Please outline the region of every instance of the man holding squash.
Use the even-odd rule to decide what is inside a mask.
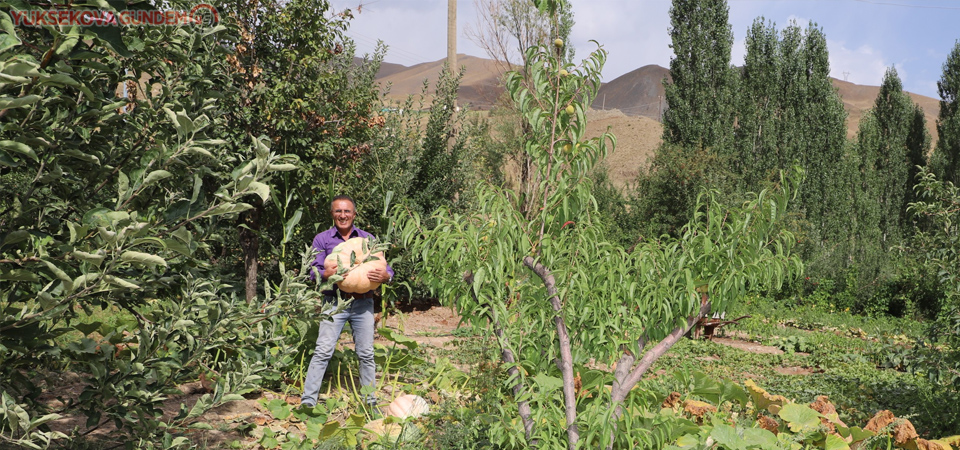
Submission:
[[[324,291],[324,311],[331,311],[336,307],[338,297],[352,300],[345,310],[320,323],[316,346],[304,382],[301,403],[304,407],[312,407],[316,405],[323,377],[345,323],[350,322],[359,363],[360,382],[362,386],[375,386],[374,335],[374,293],[381,283],[390,283],[394,275],[393,269],[388,265],[382,253],[375,254],[373,259],[363,252],[363,240],[374,239],[371,234],[354,226],[356,211],[354,199],[345,195],[338,195],[331,201],[331,213],[334,226],[316,235],[313,241],[313,248],[319,252],[311,265],[310,278],[314,280],[318,274],[324,281],[337,273],[340,264],[348,268],[349,272],[339,274],[345,278],[334,285],[332,290]],[[376,396],[371,394],[364,400],[375,408]]]

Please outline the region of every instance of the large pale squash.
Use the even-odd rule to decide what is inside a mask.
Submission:
[[[403,419],[419,417],[429,412],[429,404],[422,397],[414,395],[404,395],[397,398],[382,410],[385,416],[391,416]]]
[[[376,259],[364,262],[371,255],[369,251],[373,245],[367,238],[357,237],[348,240],[336,246],[333,250],[325,259],[325,266],[332,263],[350,270],[344,275],[344,279],[337,283],[340,290],[350,293],[364,293],[376,289],[381,284],[370,281],[367,276],[371,271],[379,268],[383,269],[387,267],[383,251],[372,254]],[[364,251],[365,241],[368,248]],[[354,264],[349,263],[353,260]]]

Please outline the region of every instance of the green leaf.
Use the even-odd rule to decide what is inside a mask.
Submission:
[[[93,332],[99,330],[103,322],[97,321],[90,323],[79,323],[74,325],[74,328],[81,332],[85,335],[88,335]]]
[[[851,438],[853,443],[859,442],[875,435],[874,431],[864,430],[859,427],[845,427],[841,425],[836,425],[837,431],[845,438]]]
[[[140,286],[127,280],[111,275],[104,275],[104,280],[112,285],[124,288],[131,289],[140,289]]]
[[[284,172],[285,171],[293,171],[299,168],[294,164],[282,163],[284,164],[269,164],[267,170]]]
[[[686,434],[677,439],[676,445],[681,448],[687,448],[697,446],[700,444],[700,440],[698,436],[694,434]]]
[[[149,173],[145,178],[142,184],[144,186],[148,186],[157,182],[164,179],[171,177],[173,175],[169,172],[161,169],[162,170],[155,170]]]
[[[743,438],[748,447],[759,447],[763,449],[773,449],[777,448],[777,436],[765,429],[759,428],[745,428],[743,431]]]
[[[379,334],[386,339],[399,344],[403,345],[409,349],[414,350],[418,348],[419,344],[413,339],[403,335],[388,328],[381,328],[377,330]]]
[[[791,431],[795,433],[804,433],[814,431],[819,427],[821,414],[805,405],[794,403],[788,403],[782,407],[778,414],[788,425]]]
[[[562,379],[554,377],[549,376],[542,373],[538,373],[533,379],[543,393],[549,393],[562,388],[563,384]]]
[[[156,255],[141,252],[131,251],[125,251],[121,256],[121,260],[125,262],[144,265],[155,266],[159,265],[166,267],[167,265],[166,261],[161,257]]]
[[[121,56],[128,58],[133,56],[123,41],[120,31],[121,27],[113,26],[92,26],[88,27],[83,27],[85,31],[91,32],[98,38],[105,43],[108,47]]]
[[[5,109],[10,109],[19,108],[31,105],[41,99],[41,97],[37,95],[32,94],[20,97],[0,97],[0,110]]]
[[[73,286],[77,288],[84,287],[98,279],[100,275],[97,273],[86,273],[76,277],[73,281]]]
[[[25,144],[19,142],[8,140],[0,140],[0,149],[8,150],[27,156],[36,161],[38,158],[36,154],[32,148]]]
[[[258,195],[262,200],[266,202],[269,198],[270,192],[270,188],[266,184],[255,181],[253,181],[248,185],[247,189]]]
[[[22,42],[19,38],[12,34],[3,33],[5,34],[0,35],[0,52],[4,52],[14,47],[22,44]]]
[[[242,212],[253,208],[254,207],[246,203],[225,203],[220,205],[209,213],[206,215],[212,216]]]
[[[71,252],[72,256],[83,261],[89,262],[94,264],[98,266],[102,263],[105,258],[103,255],[90,253],[77,250]],[[75,286],[77,281],[74,281]]]
[[[25,241],[29,238],[30,234],[27,230],[16,230],[8,233],[4,237],[1,247],[5,247],[9,245],[14,245]]]
[[[729,450],[744,450],[748,447],[746,441],[738,435],[736,429],[726,424],[718,424],[713,429],[710,434],[716,442]]]
[[[26,269],[13,269],[4,272],[0,272],[0,280],[11,281],[17,281],[34,282],[39,281],[39,277],[32,272]]]
[[[825,439],[824,450],[850,450],[850,446],[840,437],[834,434],[828,434]]]
[[[70,148],[63,151],[64,155],[70,156],[90,163],[100,165],[100,160],[97,156],[84,153],[74,148]]]

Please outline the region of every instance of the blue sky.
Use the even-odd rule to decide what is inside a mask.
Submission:
[[[942,74],[942,65],[960,37],[960,0],[728,0],[734,43],[731,60],[735,64],[742,64],[744,49],[744,35],[754,20],[762,16],[780,29],[795,19],[804,29],[811,20],[822,28],[827,37],[832,77],[863,85],[879,85],[887,68],[895,66],[907,91],[939,99],[936,84]],[[672,53],[668,33],[670,0],[571,0],[576,24],[570,39],[581,58],[596,47],[589,40],[597,40],[609,53],[603,76],[608,81],[644,65],[653,64],[668,67]],[[348,33],[357,43],[359,53],[372,52],[377,39],[383,40],[389,47],[385,61],[407,66],[441,59],[446,56],[447,0],[331,0],[335,10],[350,8],[356,14]],[[458,53],[487,57],[481,48],[469,40],[464,30],[477,25],[474,0],[458,0]]]

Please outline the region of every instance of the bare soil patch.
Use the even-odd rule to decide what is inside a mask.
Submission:
[[[745,351],[758,354],[775,354],[779,355],[784,353],[782,350],[776,347],[768,346],[752,342],[738,340],[726,338],[717,337],[713,338],[713,342],[735,348]]]
[[[451,308],[433,304],[426,307],[401,307],[400,313],[389,314],[380,326],[399,331],[405,336],[417,341],[419,345],[424,345],[442,348],[452,346],[452,341],[457,338],[452,334],[459,326],[460,318]],[[378,342],[383,340],[378,337]]]
[[[774,371],[783,375],[799,375],[803,376],[807,375],[811,375],[818,372],[818,370],[813,368],[802,367],[796,366],[791,367],[780,367],[774,368]]]

